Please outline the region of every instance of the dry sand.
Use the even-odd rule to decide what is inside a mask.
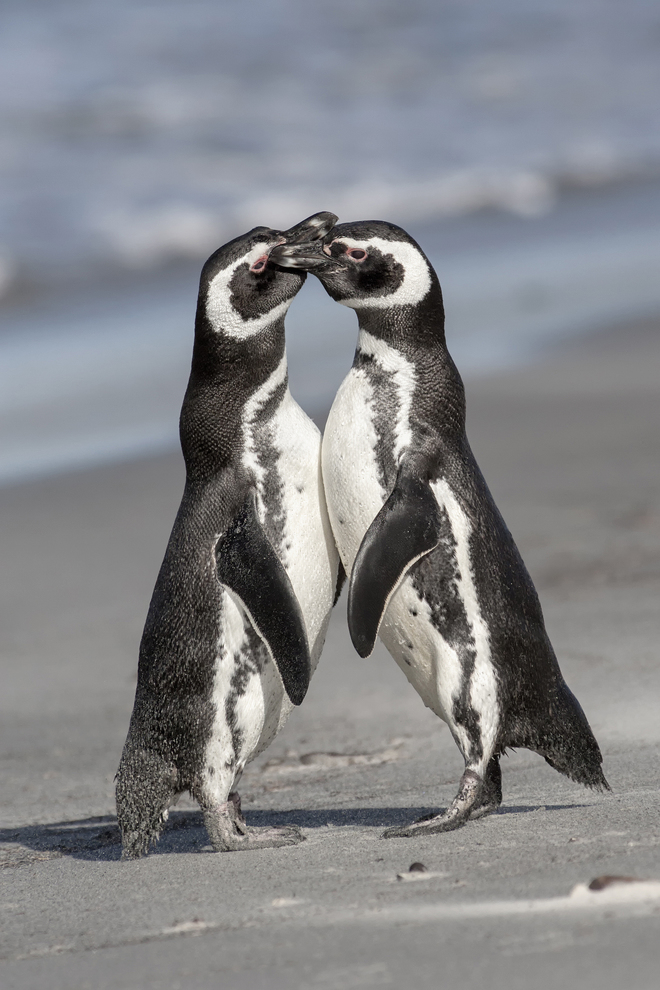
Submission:
[[[660,900],[651,887],[625,901],[630,885],[566,899],[573,886],[605,873],[660,878],[660,614],[660,323],[651,321],[598,335],[561,349],[534,367],[467,384],[469,435],[480,464],[535,579],[564,674],[584,707],[603,749],[612,795],[595,795],[557,775],[532,753],[519,752],[504,760],[504,804],[500,814],[446,835],[381,842],[381,828],[446,804],[455,792],[461,761],[445,726],[426,710],[382,648],[367,662],[354,655],[345,632],[345,597],[336,609],[325,652],[306,701],[268,752],[249,768],[242,783],[245,810],[252,822],[297,822],[308,840],[296,848],[212,856],[195,806],[182,802],[155,854],[137,863],[120,863],[112,785],[132,705],[138,643],[150,594],[183,485],[182,461],[175,455],[52,479],[0,491],[2,626],[0,630],[3,794],[0,984],[3,988],[125,990],[226,987],[238,990],[377,987],[612,988],[656,989],[660,964]],[[430,871],[415,882],[397,879],[415,860]]]

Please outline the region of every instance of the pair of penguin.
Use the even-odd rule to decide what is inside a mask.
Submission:
[[[330,614],[345,574],[349,575],[348,624],[357,653],[368,657],[378,635],[426,705],[447,723],[466,764],[457,794],[447,811],[384,833],[385,838],[444,832],[497,809],[503,799],[499,758],[507,747],[526,747],[541,754],[558,771],[587,786],[607,790],[600,751],[582,709],[564,681],[549,640],[535,588],[467,444],[463,382],[445,346],[443,298],[437,276],[418,244],[400,228],[379,220],[337,225],[334,215],[320,212],[285,232],[259,227],[214,252],[201,270],[191,374],[181,413],[180,432],[187,474],[183,498],[154,591],[141,644],[135,704],[117,778],[117,809],[125,858],[140,856],[159,837],[170,807],[185,790],[200,804],[213,849],[223,851],[295,844],[304,838],[298,827],[253,829],[243,819],[236,787],[246,763],[267,747],[294,707],[302,702],[322,649]],[[323,437],[288,393],[283,317],[309,272],[315,273],[333,299],[356,310],[360,329],[354,364],[335,397]]]

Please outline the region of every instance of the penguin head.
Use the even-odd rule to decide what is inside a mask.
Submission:
[[[306,244],[313,243],[326,235],[336,221],[336,216],[326,212],[313,215],[288,230],[282,231],[266,227],[257,227],[225,244],[212,254],[202,268],[198,301],[198,318],[203,326],[224,337],[244,340],[254,336],[282,318],[305,280],[306,272],[302,269],[283,270],[270,260],[271,251],[277,246],[293,244],[303,240]]]
[[[417,307],[432,300],[437,303],[439,286],[435,272],[420,247],[402,228],[384,221],[361,221],[336,225],[326,236],[322,243],[282,243],[273,250],[270,260],[287,269],[302,269],[314,273],[321,281],[329,295],[338,302],[359,311],[387,310],[393,307]]]

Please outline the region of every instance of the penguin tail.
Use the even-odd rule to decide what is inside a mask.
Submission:
[[[122,859],[136,859],[148,852],[150,847],[157,842],[167,819],[168,809],[179,790],[176,785],[178,777],[176,769],[158,753],[134,742],[129,735],[116,777],[116,797],[117,817],[122,839]]]
[[[581,706],[563,680],[557,686],[545,717],[540,719],[537,714],[527,722],[524,742],[520,737],[506,741],[509,746],[523,746],[539,753],[551,767],[574,781],[597,791],[611,791],[610,786],[603,773],[601,751]]]
[[[546,761],[552,768],[565,775],[576,782],[582,784],[590,789],[602,792],[611,791],[611,787],[606,779],[600,766],[591,768],[585,771],[584,767],[577,768],[570,766],[565,767],[556,762],[550,757],[543,754]]]

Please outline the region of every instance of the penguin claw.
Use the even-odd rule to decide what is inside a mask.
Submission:
[[[305,836],[297,826],[288,826],[284,827],[248,828],[243,832],[221,837],[222,841],[218,843],[212,838],[212,844],[215,852],[222,852],[269,848],[275,848],[296,845],[305,840]]]
[[[296,845],[306,839],[299,826],[269,827],[248,827],[242,817],[237,821],[231,812],[205,812],[205,823],[214,852],[224,852],[266,848],[273,848]]]
[[[469,815],[469,820],[472,821],[477,820],[488,815],[497,813],[499,809],[499,803],[490,803],[488,804],[482,804],[472,810]]]
[[[410,825],[389,828],[382,833],[382,838],[412,837],[418,835],[424,835],[450,831],[463,826],[467,821],[469,816],[451,815],[451,808],[443,814],[411,823]]]
[[[484,783],[483,778],[473,771],[468,769],[462,775],[457,795],[444,813],[424,817],[408,825],[390,828],[382,833],[382,838],[408,837],[446,832],[462,827],[472,816],[479,817],[497,809],[490,804],[480,804]]]

